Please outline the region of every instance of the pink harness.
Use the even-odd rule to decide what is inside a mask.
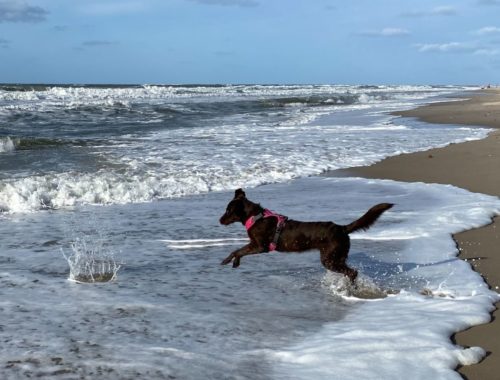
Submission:
[[[273,241],[269,245],[269,251],[273,251],[276,250],[278,240],[281,232],[285,225],[288,218],[285,216],[276,213],[265,208],[263,212],[249,218],[247,220],[245,223],[245,227],[247,231],[260,219],[263,218],[273,217],[277,219],[277,223],[276,230]]]

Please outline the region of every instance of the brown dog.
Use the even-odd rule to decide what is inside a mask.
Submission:
[[[341,273],[349,277],[353,282],[359,273],[346,265],[346,261],[350,246],[349,234],[360,229],[366,230],[377,220],[382,213],[391,208],[394,204],[386,203],[379,204],[373,207],[359,219],[345,226],[339,225],[332,222],[304,222],[289,220],[285,217],[271,212],[248,200],[245,193],[242,189],[237,189],[233,200],[229,202],[225,212],[220,219],[220,224],[227,225],[236,222],[240,222],[246,227],[250,240],[249,244],[232,252],[221,264],[226,265],[232,261],[234,269],[239,266],[241,257],[275,250],[283,252],[300,252],[312,249],[319,249],[323,266],[329,270]]]

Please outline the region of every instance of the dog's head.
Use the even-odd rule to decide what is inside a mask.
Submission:
[[[240,188],[235,191],[235,195],[233,199],[228,204],[225,212],[220,219],[220,223],[224,225],[228,225],[235,222],[240,222],[244,223],[247,218],[246,203],[247,201],[245,192]]]

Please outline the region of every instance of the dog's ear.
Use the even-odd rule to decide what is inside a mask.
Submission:
[[[236,190],[235,189],[235,194],[234,198],[246,197],[246,195],[244,191],[240,188]]]

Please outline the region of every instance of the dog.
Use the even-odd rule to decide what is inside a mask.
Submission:
[[[358,275],[357,270],[350,268],[346,263],[350,245],[349,234],[359,230],[367,230],[384,212],[394,206],[390,203],[383,203],[375,205],[360,218],[347,225],[338,225],[332,222],[303,222],[289,219],[284,216],[274,213],[247,199],[245,192],[241,189],[237,189],[233,198],[228,204],[225,212],[220,218],[220,223],[225,226],[239,221],[246,227],[250,242],[246,245],[234,251],[222,261],[220,265],[226,265],[232,262],[234,269],[238,267],[243,256],[263,253],[275,250],[282,252],[300,252],[313,249],[319,249],[322,264],[326,269],[346,275],[353,283]]]

